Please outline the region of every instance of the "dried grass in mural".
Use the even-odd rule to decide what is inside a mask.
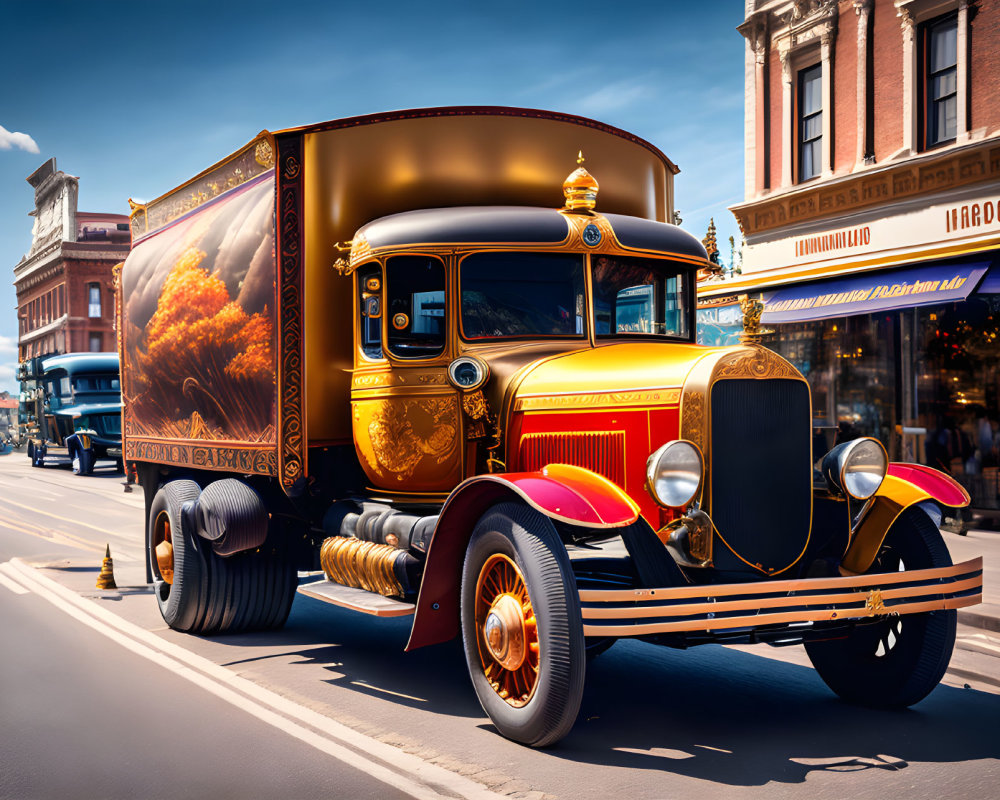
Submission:
[[[270,178],[202,210],[136,246],[123,271],[125,306],[125,355],[130,364],[124,389],[127,396],[126,435],[273,444],[275,435],[274,275],[273,260],[273,182]]]

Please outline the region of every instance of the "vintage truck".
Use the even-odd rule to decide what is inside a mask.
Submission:
[[[119,362],[117,353],[65,353],[31,358],[18,366],[18,378],[21,384],[21,415],[28,456],[33,467],[42,467],[48,464],[69,464],[76,475],[91,475],[98,461],[111,461],[117,468],[122,469],[121,426],[122,403],[119,382]]]
[[[954,565],[934,521],[940,506],[963,506],[969,497],[949,476],[913,464],[890,464],[880,441],[862,438],[814,453],[810,387],[794,366],[753,340],[732,348],[695,345],[695,273],[707,260],[699,240],[671,224],[673,163],[649,142],[599,122],[558,113],[506,108],[466,107],[394,112],[266,133],[178,188],[131,211],[133,248],[117,279],[126,460],[145,491],[148,575],[163,617],[175,629],[205,635],[282,626],[297,591],[374,617],[413,616],[407,650],[462,637],[474,691],[500,734],[540,747],[564,737],[577,717],[588,659],[624,636],[681,649],[703,643],[802,643],[825,682],[847,700],[888,707],[912,705],[936,687],[951,657],[958,608],[982,601],[982,559]],[[326,574],[299,584],[298,571]]]

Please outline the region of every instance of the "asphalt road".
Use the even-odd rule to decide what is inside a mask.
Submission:
[[[994,797],[1000,772],[1000,659],[1000,642],[956,650],[950,675],[926,700],[904,713],[858,709],[836,700],[808,665],[800,648],[699,648],[678,652],[634,642],[620,642],[590,665],[580,719],[563,743],[541,752],[499,738],[475,700],[457,641],[404,654],[408,620],[378,620],[298,596],[285,629],[275,633],[198,639],[167,629],[142,581],[142,493],[123,494],[120,475],[74,476],[67,470],[31,470],[23,453],[0,457],[0,579],[0,622],[4,635],[0,671],[0,797],[263,797],[267,796],[392,797],[645,798],[786,797]],[[120,592],[100,592],[93,587],[106,544],[110,544]],[[986,635],[962,628],[964,638]]]

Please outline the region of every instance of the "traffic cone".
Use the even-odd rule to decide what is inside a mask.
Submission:
[[[117,589],[113,572],[113,561],[110,555],[110,547],[108,543],[105,557],[104,557],[100,573],[97,579],[96,588],[104,590],[111,589]]]

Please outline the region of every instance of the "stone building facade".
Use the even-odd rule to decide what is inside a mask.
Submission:
[[[991,0],[747,0],[741,32],[745,38],[745,201],[731,208],[745,237],[741,275],[735,280],[700,286],[699,297],[708,340],[725,341],[738,294],[760,294],[766,303],[761,323],[774,331],[769,345],[793,361],[811,381],[815,423],[842,438],[867,434],[882,439],[892,459],[921,461],[952,473],[968,487],[977,508],[999,510],[997,467],[1000,426],[1000,4]]]
[[[19,362],[43,354],[87,351],[96,352],[116,350],[112,272],[114,266],[125,259],[130,249],[130,233],[127,215],[81,212],[77,210],[78,179],[58,170],[53,157],[26,179],[36,190],[31,249],[13,269],[17,301]]]

